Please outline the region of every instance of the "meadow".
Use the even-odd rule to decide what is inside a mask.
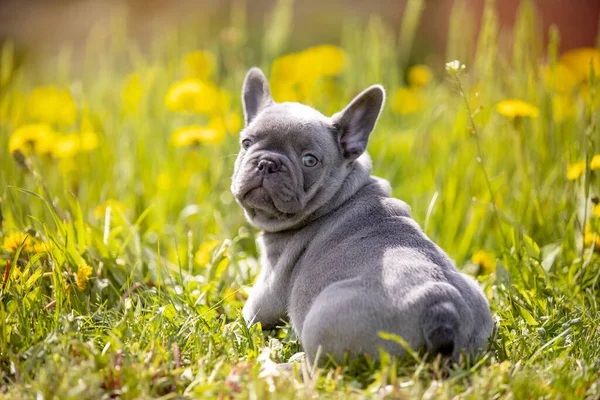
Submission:
[[[0,59],[0,398],[149,398],[341,398],[506,399],[533,398],[598,399],[600,391],[600,92],[600,51],[595,47],[559,53],[560,31],[541,32],[533,5],[525,0],[520,7],[509,51],[500,50],[500,29],[492,1],[487,3],[478,42],[470,40],[466,3],[458,1],[452,12],[445,59],[411,57],[422,1],[411,0],[400,27],[388,27],[377,18],[346,23],[338,44],[316,43],[311,48],[295,48],[289,31],[290,2],[281,1],[256,41],[250,38],[241,2],[226,25],[208,30],[210,21],[174,28],[143,45],[128,37],[124,16],[116,16],[108,26],[94,27],[83,49],[64,48],[55,56],[24,63],[10,41],[3,44]],[[476,277],[487,295],[497,327],[485,355],[453,364],[412,351],[400,361],[383,354],[380,363],[365,360],[315,369],[304,361],[300,344],[288,325],[264,333],[258,325],[247,329],[240,312],[258,270],[255,229],[249,226],[228,189],[243,122],[239,93],[247,69],[259,65],[269,77],[275,101],[304,101],[330,116],[369,84],[383,83],[389,98],[369,145],[375,174],[391,181],[394,196],[407,201],[417,222],[456,262],[459,269]],[[279,368],[278,363],[293,363],[292,371]]]

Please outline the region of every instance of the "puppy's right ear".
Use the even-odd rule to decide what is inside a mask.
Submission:
[[[263,72],[258,67],[253,67],[248,72],[243,83],[242,94],[242,99],[246,126],[256,117],[261,110],[273,103],[273,99],[271,97],[267,80]]]
[[[380,85],[373,85],[355,97],[345,109],[333,115],[331,118],[334,125],[338,131],[338,139],[345,158],[350,160],[354,160],[360,156],[366,149],[369,136],[374,128],[383,107],[385,99],[385,89]]]

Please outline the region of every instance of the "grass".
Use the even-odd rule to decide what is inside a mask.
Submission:
[[[394,195],[407,201],[427,234],[450,254],[460,269],[478,278],[489,300],[498,327],[483,357],[451,365],[416,354],[403,361],[384,357],[378,365],[366,360],[312,371],[301,358],[301,345],[288,325],[270,333],[245,326],[239,313],[259,266],[254,241],[258,232],[248,225],[228,189],[238,143],[237,132],[224,133],[219,142],[176,147],[170,137],[177,127],[207,123],[214,115],[169,111],[164,103],[169,87],[184,76],[181,59],[191,50],[206,49],[217,59],[209,81],[229,95],[232,104],[219,114],[242,114],[238,95],[245,71],[254,64],[269,72],[273,59],[294,49],[289,37],[289,2],[282,2],[273,15],[264,41],[248,42],[242,11],[235,9],[230,22],[218,27],[198,23],[205,31],[180,27],[143,47],[126,36],[122,18],[93,30],[83,51],[64,50],[55,57],[22,64],[10,44],[4,43],[0,65],[0,245],[0,271],[4,271],[0,296],[0,392],[7,398],[175,398],[179,396],[226,398],[339,398],[375,396],[393,398],[547,398],[594,399],[600,391],[600,254],[595,243],[600,223],[592,208],[600,191],[600,170],[593,170],[590,161],[600,151],[598,85],[588,59],[581,62],[588,74],[565,90],[563,76],[554,79],[539,71],[545,63],[553,70],[567,61],[558,55],[559,33],[551,29],[549,47],[542,47],[533,6],[527,0],[521,6],[510,53],[498,49],[499,28],[490,1],[478,43],[463,43],[466,9],[460,1],[451,15],[447,61],[459,57],[467,69],[447,74],[442,60],[428,60],[434,78],[421,88],[409,83],[410,50],[422,3],[412,0],[401,29],[396,33],[375,18],[348,23],[340,35],[340,45],[346,55],[346,67],[336,77],[319,79],[320,89],[301,93],[302,99],[328,114],[336,111],[368,84],[382,82],[388,91],[388,103],[369,145],[376,174],[391,181]],[[49,123],[61,135],[94,131],[99,143],[90,150],[48,154],[9,155],[9,138],[21,126],[44,119],[32,111],[31,90],[51,84],[68,89],[76,104],[76,119],[69,124]],[[515,97],[536,106],[537,115],[510,118],[497,111],[497,103]],[[587,159],[575,180],[567,178],[568,167]],[[292,372],[279,369],[275,364],[298,360]],[[33,246],[50,242],[49,252]]]

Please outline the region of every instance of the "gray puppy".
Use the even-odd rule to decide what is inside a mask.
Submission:
[[[471,356],[486,347],[493,325],[488,303],[475,280],[458,272],[452,260],[426,236],[411,217],[409,208],[404,202],[390,197],[391,190],[388,181],[370,176],[371,162],[366,152],[367,141],[381,112],[385,96],[383,87],[375,84],[359,94],[345,109],[329,118],[310,107],[297,103],[277,103],[271,98],[267,81],[261,70],[254,67],[248,72],[243,85],[242,96],[246,125],[240,135],[241,149],[236,161],[231,189],[250,223],[264,231],[258,240],[262,268],[242,313],[249,325],[259,321],[266,330],[289,318],[311,363],[318,354],[329,355],[339,363],[348,351],[350,355],[365,354],[378,359],[380,348],[399,357],[406,350],[395,341],[383,339],[378,333],[385,332],[400,336],[414,349],[426,349],[430,354],[441,353],[458,360],[462,350]]]

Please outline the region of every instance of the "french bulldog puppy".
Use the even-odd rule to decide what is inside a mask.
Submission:
[[[403,202],[392,197],[389,182],[370,175],[371,162],[365,150],[384,103],[385,93],[381,85],[371,86],[354,98],[345,109],[328,118],[309,106],[296,103],[275,103],[271,97],[267,80],[260,69],[252,67],[247,74],[242,91],[245,125],[240,135],[241,150],[236,160],[231,189],[250,223],[264,231],[258,241],[263,266],[242,313],[248,324],[260,322],[266,330],[289,318],[310,362],[324,363],[328,356],[340,363],[347,352],[352,356],[365,354],[377,360],[380,348],[399,357],[406,351],[395,341],[383,339],[378,333],[385,332],[400,336],[414,349],[424,349],[431,354],[441,353],[457,360],[463,351],[471,357],[486,347],[493,325],[488,302],[475,280],[458,272],[452,260],[426,236],[410,215],[409,207]]]

